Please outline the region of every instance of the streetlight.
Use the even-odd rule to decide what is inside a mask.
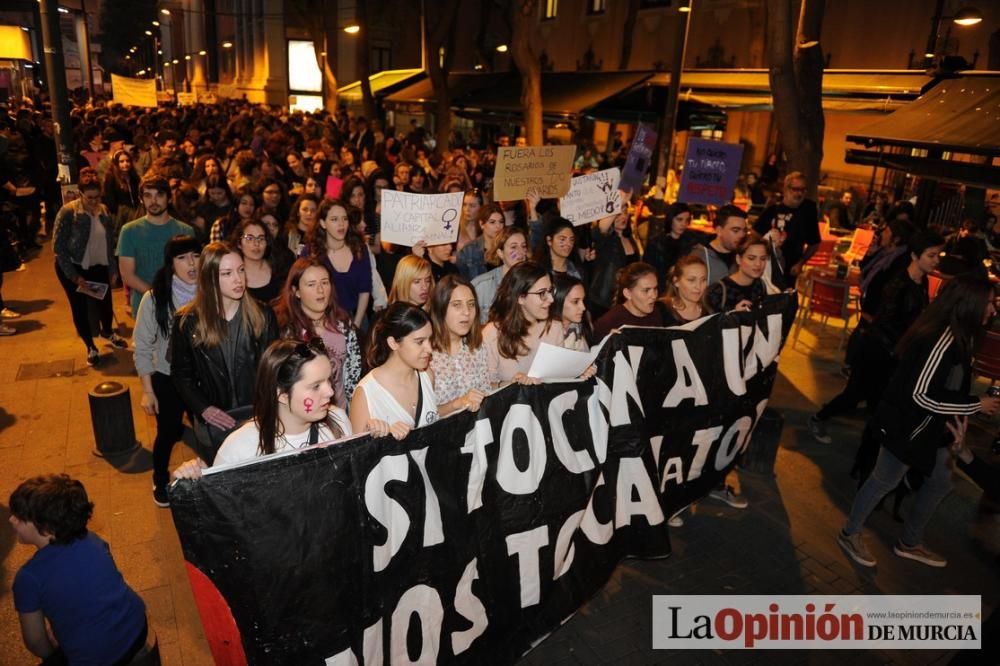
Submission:
[[[144,31],[147,36],[151,36],[153,35],[152,31],[151,31],[147,29],[147,30]]]
[[[356,24],[351,24],[344,27],[343,30],[345,33],[352,34],[357,34],[360,30],[360,26]]]
[[[946,48],[950,37],[952,23],[964,27],[976,25],[983,21],[983,16],[980,10],[972,6],[967,6],[960,9],[953,15],[947,16],[943,14],[945,0],[937,0],[934,14],[932,18],[932,24],[931,31],[928,37],[927,46],[925,53],[925,67],[929,67],[933,64],[933,60],[939,55],[938,50],[939,34],[942,21],[948,21],[944,42],[944,48]]]
[[[199,56],[203,56],[207,55],[207,51],[205,50],[200,50],[198,53]]]
[[[500,53],[504,53],[508,52],[508,45],[504,44],[501,44],[496,47],[496,51]]]
[[[167,8],[163,8],[160,10],[160,14],[166,16],[170,16],[171,14],[170,10]]]
[[[227,40],[227,41],[222,42],[221,47],[224,49],[230,49],[234,46],[232,42]]]

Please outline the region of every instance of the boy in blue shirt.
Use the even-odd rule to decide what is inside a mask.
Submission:
[[[13,590],[15,607],[18,612],[25,646],[46,664],[126,665],[145,645],[148,630],[144,602],[124,581],[112,558],[107,543],[86,528],[93,509],[82,483],[63,474],[38,476],[21,483],[10,497],[10,520],[19,542],[37,547],[37,553],[14,575]],[[52,641],[46,627],[47,620],[56,642]]]

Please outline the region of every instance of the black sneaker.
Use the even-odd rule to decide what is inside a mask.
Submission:
[[[110,344],[118,349],[128,349],[128,344],[127,340],[116,333],[112,333],[111,335],[105,338],[110,342]]]
[[[808,419],[808,425],[810,432],[815,440],[823,444],[832,444],[832,437],[829,435],[826,422],[813,415]]]
[[[157,486],[153,486],[153,501],[158,507],[165,508],[169,508],[170,504],[168,495],[165,487]]]
[[[89,348],[87,354],[87,364],[92,367],[97,365],[100,359],[100,355],[99,351],[95,348]]]

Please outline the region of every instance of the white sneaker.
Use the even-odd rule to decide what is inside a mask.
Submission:
[[[684,524],[684,520],[681,515],[683,510],[678,512],[671,516],[668,520],[668,526],[676,528],[681,528]]]
[[[734,508],[739,509],[746,509],[749,504],[747,499],[741,495],[737,494],[731,487],[727,485],[722,489],[714,489],[708,493],[708,497],[721,501]]]
[[[0,323],[0,336],[10,336],[15,334],[18,332],[14,328]]]

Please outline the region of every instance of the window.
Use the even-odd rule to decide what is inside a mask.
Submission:
[[[543,9],[543,20],[550,20],[556,18],[558,10],[558,0],[544,0]]]
[[[371,48],[370,63],[370,71],[372,74],[391,69],[391,49],[386,45],[376,45]]]
[[[606,9],[606,0],[588,0],[587,7],[587,11],[589,15],[603,14]]]
[[[670,0],[641,0],[640,7],[642,9],[653,8],[668,7],[672,4]]]

